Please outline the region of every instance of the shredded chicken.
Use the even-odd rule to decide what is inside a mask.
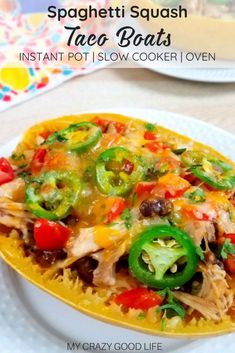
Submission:
[[[12,181],[8,183],[4,184],[0,186],[0,198],[6,198],[10,199],[14,201],[20,201],[24,195],[25,189],[25,183],[22,178],[17,178]]]
[[[218,212],[218,219],[217,221],[220,232],[224,234],[228,234],[235,233],[235,224],[231,219],[229,211],[228,211],[221,209]]]
[[[212,222],[208,221],[187,221],[189,222],[185,222],[183,226],[182,225],[183,230],[187,232],[191,237],[194,241],[198,247],[201,243],[204,238],[207,242],[212,242],[216,240],[215,228]]]
[[[216,264],[208,264],[199,266],[203,276],[203,281],[201,289],[198,295],[193,295],[179,291],[174,291],[174,296],[183,303],[195,310],[199,312],[207,319],[216,321],[220,321],[227,312],[233,303],[233,292],[230,288],[226,280],[226,272],[222,269]]]
[[[113,249],[102,250],[102,251],[95,254],[92,257],[99,262],[98,266],[94,272],[93,275],[93,283],[98,286],[110,286],[115,285],[116,281],[116,277],[115,270],[116,264],[122,255],[123,256],[126,250],[126,242],[123,242],[121,245]]]
[[[34,217],[31,213],[27,211],[25,203],[23,202],[24,198],[25,186],[25,182],[20,178],[16,178],[11,182],[4,184],[0,187],[0,224],[10,228],[16,229],[21,231],[25,240],[28,235],[28,226],[32,221]]]
[[[107,235],[111,239],[110,244],[107,248],[111,248],[115,243],[120,242],[125,239],[125,240],[129,240],[129,245],[134,236],[142,231],[144,227],[156,224],[166,224],[166,221],[162,220],[159,218],[141,219],[140,210],[136,208],[131,210],[132,222],[132,227],[128,230],[125,225],[125,221],[119,220],[114,226],[103,225],[104,239]],[[103,247],[96,242],[97,226],[87,228],[80,228],[79,233],[74,235],[67,244],[66,248],[69,254],[73,257],[78,258],[78,259],[101,250]],[[102,229],[100,227],[99,231]]]
[[[67,250],[71,252],[72,256],[78,259],[79,259],[87,255],[95,252],[99,250],[100,250],[100,246],[95,242],[95,238],[94,227],[90,227],[92,228],[81,228],[78,235],[76,235],[72,238],[69,241],[66,246]]]
[[[27,211],[26,206],[24,203],[18,203],[5,198],[0,198],[0,224],[1,224],[7,227],[16,229],[21,231],[23,235],[24,238],[27,239],[28,233],[28,225],[33,222],[34,217],[31,213]]]

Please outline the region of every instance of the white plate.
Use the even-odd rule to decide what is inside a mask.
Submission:
[[[212,65],[205,62],[200,64],[195,62],[193,63],[188,63],[186,67],[184,64],[177,64],[177,67],[174,63],[166,62],[159,62],[157,65],[155,62],[147,61],[140,61],[136,62],[130,61],[134,66],[134,68],[140,66],[161,74],[181,79],[195,81],[213,83],[235,83],[235,61],[223,60],[216,60],[216,66],[212,66]],[[144,46],[138,49],[134,45],[130,44],[127,48],[122,48],[121,51],[126,54],[129,53],[129,58],[131,58],[134,52],[143,52],[148,53],[154,52],[156,55],[156,50],[154,51],[152,47],[148,47]],[[128,18],[128,21],[126,18],[121,21],[121,25],[131,25],[139,33],[147,34],[146,30],[137,20]],[[180,56],[181,51],[176,48],[172,48],[165,50],[171,52],[176,52]],[[116,37],[114,37],[114,41],[118,41]],[[184,55],[185,53],[183,50],[182,52]],[[120,23],[117,25],[120,26]]]
[[[77,352],[88,352],[88,344],[107,343],[112,344],[112,349],[105,352],[146,352],[151,343],[162,343],[163,349],[158,352],[169,353],[187,353],[206,352],[221,353],[226,344],[226,353],[234,353],[234,346],[235,334],[204,340],[190,341],[150,336],[104,323],[83,315],[32,285],[22,278],[1,261],[0,272],[0,291],[1,295],[0,306],[0,353],[67,353],[67,343],[75,342],[85,346],[73,350]],[[233,147],[235,143],[235,137],[227,132],[198,120],[171,113],[151,110],[120,109],[116,110],[109,109],[115,113],[120,113],[158,123],[210,145],[235,160],[235,151]],[[0,149],[0,155],[9,155],[19,139],[15,139]],[[133,350],[133,343],[142,346],[142,350]],[[119,343],[124,343],[123,350],[118,350]],[[125,344],[129,344],[130,350],[126,349]],[[91,351],[95,352],[91,345]]]
[[[158,73],[176,78],[187,80],[203,82],[214,83],[234,83],[235,81],[235,70],[233,69],[219,69],[221,68],[213,69],[198,69],[192,69],[194,68],[188,69],[183,69],[171,68],[167,69],[161,68],[157,69],[150,66],[144,66],[147,68]]]

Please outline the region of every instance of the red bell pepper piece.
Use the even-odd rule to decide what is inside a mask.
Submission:
[[[125,133],[126,129],[126,124],[124,123],[118,122],[114,122],[115,128],[117,132],[118,133],[122,135]]]
[[[3,157],[1,157],[0,160],[0,185],[2,185],[11,181],[15,178],[15,174],[13,169],[7,159]]]
[[[129,175],[132,174],[132,173],[134,169],[134,164],[130,161],[126,159],[123,161],[123,165],[121,169],[122,170]]]
[[[49,131],[48,131],[44,131],[40,133],[39,136],[43,138],[45,140],[46,140],[54,133]]]
[[[47,154],[47,150],[44,148],[39,148],[35,153],[32,159],[31,166],[32,173],[33,175],[38,174],[41,170],[45,161],[45,159]]]
[[[157,185],[157,182],[153,181],[154,182],[139,182],[136,186],[134,192],[135,192],[139,195],[137,196],[140,197],[144,195],[145,194],[150,194],[154,189]]]
[[[223,236],[227,239],[230,239],[231,243],[234,244],[235,244],[235,234],[226,234]]]
[[[126,128],[126,124],[124,123],[110,120],[104,119],[97,117],[92,121],[95,123],[100,127],[103,133],[106,133],[108,129],[110,124],[112,123],[114,126],[116,130],[116,132],[122,135],[125,132]]]
[[[107,130],[110,123],[110,121],[97,117],[94,120],[93,118],[93,122],[97,124],[101,129],[104,134]]]
[[[115,297],[115,302],[116,304],[124,306],[126,308],[131,308],[136,309],[147,310],[153,307],[158,306],[162,303],[163,299],[161,296],[152,291],[145,288],[138,288],[127,291],[126,291],[120,294]]]
[[[44,219],[39,219],[35,222],[34,229],[34,237],[36,244],[37,248],[41,250],[50,251],[63,249],[71,233],[70,229],[58,223]]]
[[[116,218],[120,215],[121,215],[125,208],[126,208],[126,204],[124,199],[122,198],[116,198],[114,201],[112,206],[109,212],[106,216],[104,222],[105,224],[109,224],[110,223]]]
[[[145,147],[149,150],[154,153],[161,153],[170,148],[169,147],[169,146],[165,144],[162,142],[160,142],[155,140],[150,142],[146,144],[145,143]]]
[[[156,140],[157,138],[156,134],[154,134],[154,133],[149,131],[145,131],[144,135],[144,139],[147,140]]]

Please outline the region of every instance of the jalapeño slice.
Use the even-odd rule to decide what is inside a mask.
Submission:
[[[39,177],[31,180],[26,189],[26,203],[30,211],[39,218],[51,220],[59,220],[65,218],[69,213],[78,200],[81,189],[81,182],[79,177],[76,172],[58,171],[51,171],[44,173]]]
[[[102,135],[101,129],[96,124],[89,122],[80,122],[82,123],[72,124],[67,128],[60,131],[56,132],[49,137],[45,142],[46,145],[50,145],[59,142],[68,150],[73,151],[79,154],[89,151],[93,147],[97,144],[100,139]]]
[[[102,153],[98,158],[96,162],[96,176],[97,186],[99,190],[103,193],[108,195],[125,196],[131,191],[133,186],[139,181],[143,179],[144,175],[144,166],[142,161],[140,157],[134,155],[127,149],[123,147],[114,147],[109,149]]]

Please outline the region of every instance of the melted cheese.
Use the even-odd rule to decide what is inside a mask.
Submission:
[[[113,246],[119,242],[123,237],[123,232],[120,231],[111,227],[99,225],[94,227],[94,235],[95,243],[101,247],[102,248],[108,248]]]

